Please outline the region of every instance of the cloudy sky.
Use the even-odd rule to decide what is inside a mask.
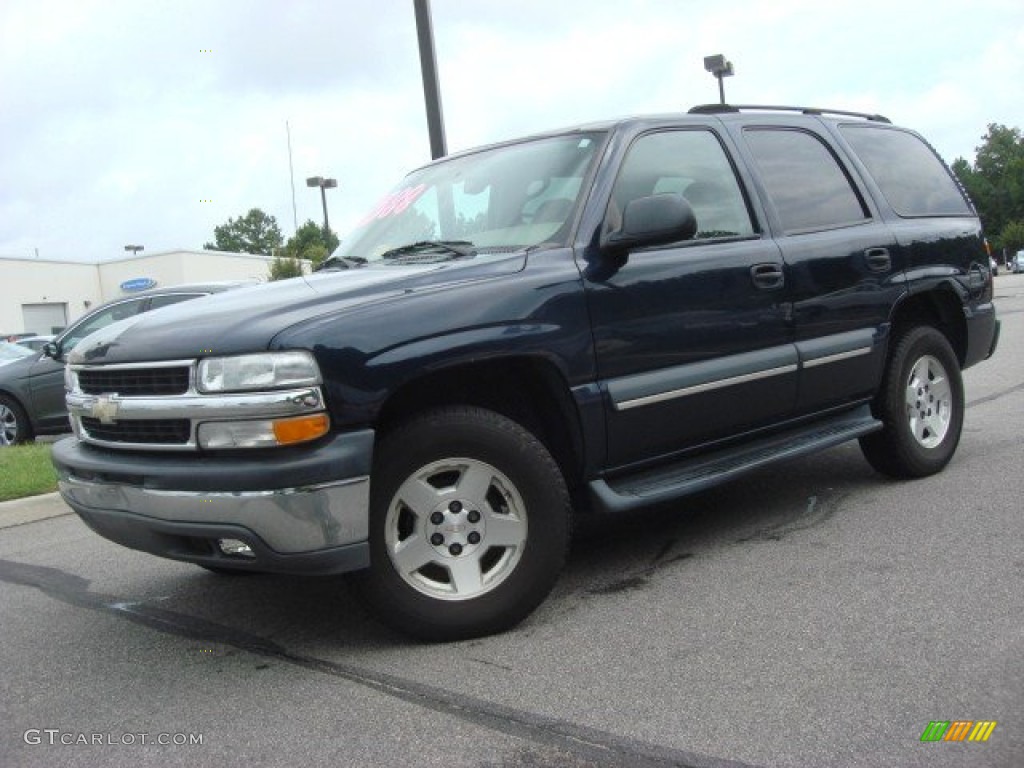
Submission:
[[[294,229],[286,124],[290,124],[298,224],[322,218],[318,191],[305,187],[306,176],[336,176],[341,188],[327,192],[332,226],[342,235],[403,173],[430,160],[412,0],[1,0],[0,5],[0,257],[94,260],[123,256],[125,243],[143,244],[147,252],[201,248],[219,224],[256,206],[275,216],[287,238]],[[725,81],[727,99],[736,103],[800,104],[879,112],[926,135],[949,163],[961,156],[970,160],[989,122],[1024,127],[1024,3],[1019,0],[833,0],[729,0],[431,0],[449,151],[574,123],[631,114],[680,110],[718,99],[716,82],[702,67],[703,56],[723,52],[735,65],[736,75]]]

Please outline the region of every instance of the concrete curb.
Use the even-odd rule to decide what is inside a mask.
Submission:
[[[6,528],[51,518],[72,514],[72,510],[66,505],[59,493],[53,493],[45,494],[7,501],[0,502],[0,529]]]

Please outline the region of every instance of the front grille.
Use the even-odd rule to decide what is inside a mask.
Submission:
[[[108,442],[171,445],[189,443],[191,422],[187,419],[129,420],[106,424],[95,418],[82,416],[81,423],[90,438]]]
[[[97,369],[80,370],[77,375],[79,387],[84,393],[91,394],[116,393],[125,396],[174,395],[187,393],[189,383],[189,367],[167,367],[146,369],[123,369],[106,371]]]

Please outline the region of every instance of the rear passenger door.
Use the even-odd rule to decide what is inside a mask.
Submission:
[[[858,177],[848,167],[827,133],[781,124],[744,126],[741,137],[755,168],[786,265],[786,277],[793,306],[794,339],[800,359],[800,380],[795,415],[806,415],[869,398],[880,375],[885,358],[889,315],[899,296],[906,291],[902,253],[889,226],[882,219]]]
[[[598,370],[607,398],[608,464],[618,467],[666,455],[778,421],[792,410],[796,393],[796,357],[788,325],[783,263],[778,249],[756,224],[736,169],[720,137],[709,127],[652,131],[636,138],[627,150],[612,189],[604,224],[608,232],[617,229],[625,206],[633,199],[653,194],[677,192],[688,198],[697,216],[698,232],[692,240],[632,251],[622,257],[604,255],[583,269],[595,341]]]

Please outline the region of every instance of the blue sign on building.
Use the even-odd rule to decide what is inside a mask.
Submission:
[[[124,281],[120,285],[121,290],[127,292],[132,292],[146,290],[157,285],[156,280],[150,278],[140,277]]]

